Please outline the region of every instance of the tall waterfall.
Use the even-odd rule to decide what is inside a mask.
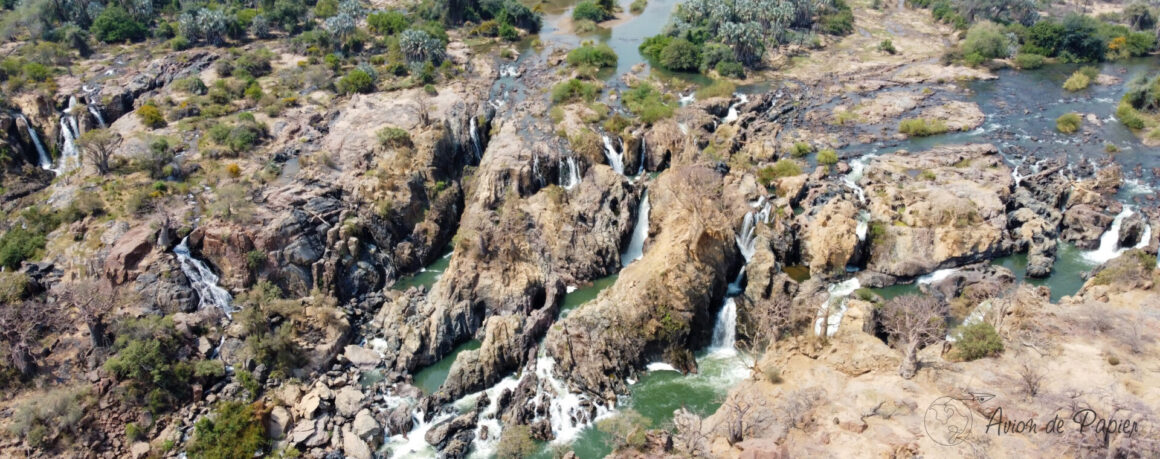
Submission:
[[[640,140],[640,150],[639,165],[638,170],[636,174],[638,178],[643,176],[645,169],[645,165],[647,154],[647,140],[642,136]]]
[[[478,133],[477,116],[471,116],[470,121],[470,126],[469,130],[473,148],[476,159],[481,161],[482,153],[482,148]]]
[[[722,120],[722,124],[727,124],[736,121],[739,117],[738,107],[748,102],[749,100],[747,95],[742,93],[735,93],[734,96],[738,98],[737,102],[729,106],[726,116]]]
[[[34,127],[28,119],[22,114],[17,114],[18,118],[22,120],[25,124],[29,135],[33,142],[38,153],[39,162],[42,169],[48,170],[52,170],[53,165],[51,159],[48,155]]]
[[[714,327],[710,349],[713,353],[722,352],[726,353],[735,352],[736,327],[737,315],[736,303],[734,297],[728,297],[717,317]]]
[[[623,152],[617,151],[608,135],[603,135],[603,142],[605,149],[605,155],[608,160],[610,166],[618,173],[622,175],[624,174],[624,169]]]
[[[232,298],[228,292],[218,284],[219,278],[205,263],[193,257],[189,249],[187,236],[172,250],[178,258],[181,269],[199,295],[199,308],[216,307],[222,310],[228,318],[232,318],[233,307],[231,306]]]
[[[647,188],[643,193],[638,208],[638,215],[630,241],[621,257],[622,267],[626,267],[632,262],[643,256],[643,246],[648,234],[649,228],[649,217],[650,207]]]
[[[1129,205],[1124,205],[1122,210],[1114,219],[1110,228],[1101,235],[1100,239],[1100,243],[1097,249],[1083,253],[1083,257],[1088,261],[1095,264],[1102,264],[1118,256],[1130,248],[1128,247],[1119,247],[1120,231],[1124,220],[1135,213]],[[1141,248],[1147,246],[1151,235],[1151,227],[1147,226],[1144,233],[1135,248]]]
[[[562,187],[567,190],[570,190],[580,183],[581,179],[579,173],[577,165],[573,157],[570,156],[560,163],[560,182]]]
[[[79,151],[76,144],[76,140],[80,135],[79,123],[73,113],[77,103],[77,98],[74,96],[69,98],[69,104],[60,120],[62,138],[63,138],[59,169],[63,171],[70,167],[70,163],[76,161],[71,166],[79,166],[80,162]]]
[[[740,232],[735,237],[735,241],[745,261],[748,262],[752,256],[756,252],[755,221],[755,216],[753,212],[747,212],[743,220],[743,224]]]

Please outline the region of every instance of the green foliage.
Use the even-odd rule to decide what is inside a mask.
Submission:
[[[954,332],[954,347],[957,357],[966,361],[975,360],[1000,354],[1004,349],[1003,342],[992,325],[984,321],[971,324],[958,327]]]
[[[97,39],[106,43],[144,40],[146,33],[146,28],[119,6],[111,6],[104,9],[93,22],[90,30]]]
[[[628,449],[640,450],[646,445],[648,426],[652,424],[650,419],[631,409],[625,409],[616,415],[597,422],[597,429],[611,438],[615,450]]]
[[[1155,112],[1160,110],[1160,75],[1149,77],[1141,75],[1128,82],[1127,91],[1122,101],[1126,103],[1132,108],[1139,110],[1150,112]]]
[[[277,286],[262,280],[249,291],[239,296],[238,301],[245,305],[235,316],[235,320],[245,329],[247,354],[257,362],[264,364],[274,372],[288,375],[306,361],[306,355],[295,339],[297,323],[304,319],[304,306],[301,301],[281,299],[281,291]]]
[[[367,23],[370,30],[380,35],[388,36],[396,34],[403,31],[409,26],[410,22],[405,15],[397,11],[392,10],[373,13],[367,16]]]
[[[1145,123],[1143,117],[1141,117],[1139,113],[1130,103],[1125,100],[1120,102],[1117,107],[1116,114],[1116,118],[1128,128],[1137,130],[1145,128]]]
[[[1079,71],[1072,74],[1063,84],[1063,89],[1072,92],[1080,91],[1087,88],[1091,82],[1091,78],[1085,74]]]
[[[21,300],[30,293],[29,288],[29,277],[25,274],[20,272],[6,271],[0,273],[0,303],[15,304]]]
[[[30,259],[45,246],[45,236],[30,231],[20,226],[14,226],[0,237],[0,264],[11,270],[18,269],[23,261]]]
[[[590,83],[574,78],[555,85],[551,91],[551,98],[554,103],[560,103],[578,101],[583,101],[592,102],[601,93],[602,89],[600,85],[596,83]]]
[[[674,108],[669,98],[661,93],[648,83],[642,82],[622,94],[622,99],[625,106],[640,118],[643,123],[649,124],[673,116]]]
[[[743,66],[741,63],[734,61],[718,61],[714,68],[717,73],[725,77],[738,78],[745,78],[745,71]]]
[[[588,20],[595,22],[601,22],[611,18],[611,14],[592,0],[584,0],[576,5],[573,10],[572,17],[574,21]]]
[[[567,56],[567,61],[571,66],[597,68],[614,67],[617,65],[618,57],[611,47],[606,44],[597,44],[587,43],[569,52]]]
[[[800,142],[794,142],[790,150],[790,154],[795,157],[803,157],[813,152],[815,148],[808,143],[798,141]]]
[[[265,451],[269,444],[263,420],[266,415],[265,409],[259,404],[244,404],[237,402],[227,401],[219,404],[212,415],[204,417],[195,424],[195,436],[187,451],[191,457],[212,459],[223,458],[249,458],[261,451]]]
[[[1082,123],[1082,120],[1078,113],[1071,112],[1060,116],[1056,121],[1056,127],[1059,132],[1069,134],[1076,132],[1080,127]]]
[[[411,140],[408,132],[400,128],[389,126],[379,129],[376,134],[379,144],[385,147],[397,148],[406,147],[411,145]]]
[[[833,2],[834,8],[821,16],[819,20],[823,30],[828,34],[840,36],[848,35],[852,33],[854,29],[854,18],[851,8],[846,4],[844,0],[836,0]]]
[[[672,42],[673,38],[667,35],[659,34],[645,39],[638,47],[638,49],[644,57],[659,61],[661,52]],[[731,50],[729,55],[732,56]]]
[[[340,92],[348,94],[357,93],[371,93],[375,88],[374,79],[365,71],[357,68],[352,70],[338,81],[337,87]]]
[[[1152,270],[1157,264],[1157,257],[1149,254],[1140,249],[1130,249],[1120,256],[1110,261],[1098,269],[1092,277],[1090,281],[1092,285],[1109,285],[1117,283],[1132,284],[1143,282],[1152,282]]]
[[[899,132],[909,136],[920,137],[941,134],[947,132],[948,128],[942,120],[921,118],[912,118],[901,120],[899,128]]]
[[[819,151],[817,157],[817,163],[825,165],[835,165],[838,161],[838,157],[835,151],[831,149],[824,149]]]
[[[757,179],[762,185],[768,187],[772,185],[774,181],[780,178],[796,176],[802,174],[802,170],[800,165],[796,161],[788,159],[782,159],[771,165],[758,170]]]
[[[962,44],[962,50],[965,55],[977,54],[987,59],[1003,58],[1008,57],[1009,40],[1003,27],[991,22],[982,22],[971,26]]]
[[[897,50],[890,39],[885,39],[880,42],[878,46],[878,50],[885,53],[893,55],[897,53]]]
[[[143,125],[149,128],[153,129],[165,127],[167,124],[165,119],[160,110],[154,105],[146,104],[139,107],[136,111],[136,113],[141,120]]]
[[[115,354],[105,362],[105,369],[128,388],[127,396],[132,400],[143,401],[149,410],[155,413],[166,411],[179,402],[188,400],[191,394],[189,385],[195,381],[194,376],[195,364],[186,357],[188,351],[182,350],[188,345],[186,336],[177,330],[171,317],[145,316],[141,318],[126,318],[113,324],[112,330],[116,338],[113,347]]]
[[[1042,55],[1030,53],[1025,53],[1021,52],[1015,56],[1014,63],[1017,68],[1024,70],[1032,70],[1040,68],[1044,65],[1046,58]]]
[[[519,33],[516,28],[510,25],[505,23],[500,25],[498,35],[505,40],[510,41],[517,41],[519,38]]]
[[[648,0],[634,0],[631,4],[629,9],[631,13],[635,14],[639,14],[643,12],[647,6]]]
[[[736,91],[736,85],[727,80],[715,80],[709,85],[701,88],[697,90],[696,97],[700,99],[705,99],[717,97],[731,97]]]
[[[532,457],[540,449],[532,436],[530,427],[525,424],[517,425],[509,426],[503,430],[495,452],[497,458],[508,459],[519,459]]]
[[[693,71],[698,69],[701,61],[700,50],[698,46],[687,40],[683,39],[676,39],[670,41],[661,52],[659,62],[663,67],[671,70],[688,71]]]
[[[246,259],[247,267],[252,271],[258,271],[266,264],[267,258],[267,254],[263,251],[255,249],[246,253]]]

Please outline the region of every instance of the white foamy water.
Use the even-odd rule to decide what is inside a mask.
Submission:
[[[649,363],[646,367],[647,371],[651,372],[662,371],[669,371],[678,372],[678,370],[670,364],[662,362],[655,362]]]
[[[613,145],[611,140],[607,135],[603,135],[602,137],[605,150],[605,154],[610,166],[618,173],[622,175],[624,174],[624,169],[623,152],[617,151]]]
[[[860,282],[857,278],[852,278],[842,282],[831,284],[827,288],[829,295],[827,299],[819,308],[814,329],[816,335],[822,336],[823,326],[827,337],[834,335],[838,330],[847,307],[848,296],[861,287]]]
[[[649,227],[649,219],[650,207],[647,188],[643,193],[638,208],[638,214],[630,241],[624,252],[622,253],[621,260],[622,267],[626,267],[635,260],[640,259],[643,255],[643,247],[648,235]]]
[[[1110,228],[1101,235],[1099,245],[1097,249],[1091,251],[1087,251],[1082,254],[1083,258],[1087,261],[1094,264],[1102,264],[1118,256],[1129,248],[1119,248],[1120,231],[1124,219],[1134,214],[1130,206],[1124,205],[1122,210],[1114,219]],[[1146,239],[1141,238],[1143,245],[1147,244]],[[1150,226],[1146,229],[1150,237]]]
[[[739,117],[738,107],[748,102],[749,100],[748,95],[741,93],[734,93],[734,97],[738,99],[736,102],[729,106],[726,116],[722,120],[722,124],[727,124],[736,121]]]
[[[228,318],[232,318],[233,308],[231,304],[232,298],[230,294],[218,284],[220,278],[203,262],[193,257],[188,246],[188,235],[173,250],[179,261],[180,268],[189,280],[192,287],[197,291],[199,298],[199,310],[208,307],[215,307],[221,309]]]

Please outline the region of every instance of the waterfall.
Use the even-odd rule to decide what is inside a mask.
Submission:
[[[472,444],[471,451],[468,457],[473,458],[485,458],[494,457],[503,428],[498,418],[501,401],[501,395],[505,390],[514,392],[520,380],[512,376],[508,376],[492,387],[481,392],[488,396],[489,404],[480,414],[475,433],[475,438]],[[470,401],[473,407],[479,396],[465,397],[463,401]],[[488,440],[481,440],[482,433],[486,427]],[[455,402],[458,407],[460,402]]]
[[[432,418],[429,422],[424,422],[422,410],[416,409],[412,412],[413,424],[413,429],[405,435],[400,434],[389,438],[384,446],[390,451],[389,457],[393,458],[428,457],[434,457],[435,450],[426,441],[425,436],[430,429],[441,423],[448,421],[455,416],[450,413],[441,413]]]
[[[838,330],[847,307],[848,296],[861,287],[857,278],[852,278],[839,283],[830,284],[827,288],[829,294],[827,300],[820,306],[816,320],[814,330],[816,335],[822,336],[824,326],[826,337],[833,336]]]
[[[643,257],[643,246],[648,234],[649,228],[649,216],[650,208],[647,188],[643,193],[638,208],[638,215],[630,241],[621,257],[622,267],[626,267],[632,262]]]
[[[479,139],[477,123],[476,116],[472,116],[470,120],[470,135],[475,156],[477,160],[481,160],[482,154],[482,149],[481,144]]]
[[[920,277],[917,279],[916,283],[920,285],[925,284],[932,284],[944,280],[954,273],[960,270],[959,268],[949,268],[945,269],[941,269]]]
[[[231,305],[232,297],[228,292],[218,284],[219,278],[205,263],[193,257],[188,246],[188,235],[173,250],[179,261],[181,269],[199,295],[199,310],[208,307],[216,307],[222,310],[229,319],[233,310]]]
[[[570,190],[580,183],[581,179],[578,170],[578,168],[573,157],[570,156],[560,163],[560,179],[561,185],[565,190]]]
[[[747,212],[744,218],[741,230],[735,237],[735,241],[740,250],[745,261],[748,262],[756,250],[755,243],[755,231],[756,227],[754,213],[752,212]]]
[[[70,162],[74,159],[79,160],[79,152],[75,143],[77,135],[75,131],[73,131],[69,121],[70,115],[64,115],[60,120],[63,143],[60,160],[59,170],[67,170]]]
[[[1021,181],[1024,177],[1019,171],[1019,165],[1016,165],[1012,170],[1011,175],[1013,179],[1016,188],[1020,186]]]
[[[640,140],[641,144],[638,170],[636,174],[638,178],[642,177],[645,171],[645,165],[647,154],[646,139],[642,136]]]
[[[606,135],[602,135],[605,149],[605,155],[611,167],[618,173],[622,175],[624,174],[623,152],[618,152],[613,145],[611,139]]]
[[[859,241],[865,241],[868,229],[868,225],[871,215],[867,210],[860,210],[857,217],[856,235]]]
[[[1135,213],[1130,206],[1124,205],[1122,210],[1114,219],[1110,228],[1101,235],[1100,239],[1100,243],[1097,249],[1083,253],[1083,258],[1092,263],[1097,264],[1102,264],[1118,256],[1128,248],[1119,248],[1119,234],[1124,219]]]
[[[876,155],[870,154],[859,158],[849,161],[850,171],[843,179],[844,184],[848,187],[854,190],[859,199],[859,202],[866,202],[864,189],[857,183],[863,178],[865,169],[869,160],[876,157]]]
[[[591,423],[612,412],[600,403],[591,403],[596,409],[596,416],[590,416],[589,411],[584,405],[592,402],[587,395],[571,392],[563,381],[554,376],[553,371],[556,363],[553,358],[546,356],[539,356],[536,361],[534,372],[538,379],[536,395],[531,402],[537,408],[533,411],[538,414],[532,424],[543,419],[544,415],[538,413],[546,412],[555,438],[554,443],[569,443],[576,439],[584,428]]]
[[[687,94],[679,94],[679,106],[682,107],[686,106],[695,102],[696,98],[695,97],[695,91],[691,91]]]
[[[738,107],[748,102],[748,96],[742,93],[735,93],[734,96],[738,98],[737,102],[729,106],[727,114],[722,120],[722,124],[727,124],[736,121],[739,117]]]
[[[98,123],[101,128],[107,128],[106,124],[100,111],[93,103],[87,106],[89,111],[94,117]]]
[[[29,120],[22,114],[17,114],[18,118],[24,121],[29,135],[33,142],[37,150],[41,168],[47,170],[52,170],[52,160],[48,155],[35,129]]]
[[[712,353],[735,353],[736,322],[737,317],[736,303],[734,297],[728,297],[717,317],[713,330],[712,339],[710,348]]]

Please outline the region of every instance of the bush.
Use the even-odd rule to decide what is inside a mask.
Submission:
[[[194,382],[194,364],[184,357],[185,337],[177,330],[171,317],[146,316],[140,319],[128,318],[113,324],[113,334],[117,337],[113,347],[115,354],[106,361],[104,367],[119,381],[125,382],[130,399],[144,402],[152,413],[165,412],[178,401],[188,400],[191,394],[189,385]]]
[[[828,34],[842,36],[851,34],[854,29],[854,18],[851,8],[842,0],[836,0],[834,3],[834,10],[821,16],[819,20],[823,30]]]
[[[375,88],[373,79],[368,73],[361,69],[353,69],[346,75],[340,79],[337,85],[339,91],[346,94],[359,93],[371,93]]]
[[[1056,127],[1059,132],[1069,134],[1076,132],[1080,127],[1082,123],[1081,117],[1076,113],[1072,112],[1060,116],[1056,121]]]
[[[137,21],[122,8],[118,6],[111,6],[104,9],[93,22],[90,30],[97,39],[106,43],[133,41],[138,41],[144,39],[146,35],[146,28]]]
[[[731,97],[736,91],[736,85],[727,80],[714,80],[711,84],[702,88],[697,90],[696,97],[700,99],[705,99],[717,97]]]
[[[698,46],[687,40],[683,39],[676,39],[669,42],[660,53],[660,64],[664,67],[671,70],[688,71],[694,71],[698,69],[701,61],[700,50]]]
[[[145,104],[136,110],[136,113],[146,127],[153,129],[165,127],[167,124],[160,110],[155,105]]]
[[[397,11],[383,11],[370,14],[367,18],[368,29],[376,33],[382,35],[393,35],[403,31],[408,27],[409,22],[405,15]]]
[[[981,22],[970,27],[962,44],[962,50],[965,55],[976,53],[987,59],[1004,58],[1008,56],[1009,41],[1003,27],[991,22]]]
[[[818,152],[817,159],[817,163],[825,165],[835,165],[838,161],[838,157],[835,151],[831,149],[824,149]]]
[[[1063,89],[1072,92],[1079,91],[1087,88],[1091,84],[1091,79],[1083,73],[1076,71],[1063,83]]]
[[[814,151],[814,147],[806,142],[795,142],[790,150],[790,154],[795,157],[802,157],[808,155]]]
[[[572,79],[553,86],[551,93],[551,98],[554,103],[558,103],[576,101],[584,101],[591,102],[600,94],[601,88],[598,84],[585,82],[577,79]]]
[[[659,34],[645,39],[638,47],[638,49],[642,55],[650,59],[659,60],[661,52],[666,48],[673,38],[667,35]],[[732,57],[732,52],[729,50],[729,57]]]
[[[615,67],[618,61],[618,58],[614,50],[606,44],[601,44],[595,45],[591,43],[587,43],[569,52],[567,56],[567,61],[571,66],[578,67],[590,67],[594,68]]]
[[[18,269],[23,261],[30,259],[45,246],[45,236],[30,231],[21,226],[14,226],[0,237],[0,264],[10,270]]]
[[[643,123],[651,124],[661,119],[672,117],[675,108],[666,101],[667,97],[663,95],[648,83],[640,83],[623,93],[622,99],[626,107],[640,118]]]
[[[735,61],[719,61],[715,66],[715,70],[722,76],[734,78],[745,78],[744,66],[740,63]]]
[[[397,148],[411,146],[411,140],[408,132],[400,128],[389,126],[380,129],[376,132],[376,136],[380,144],[385,147],[390,147]]]
[[[993,326],[988,323],[980,321],[972,324],[958,327],[953,334],[956,356],[962,360],[969,361],[1000,354],[1004,349],[1002,341]]]
[[[586,0],[577,4],[573,10],[572,17],[574,21],[587,20],[595,22],[601,22],[611,18],[611,14],[591,0]]]
[[[646,9],[648,1],[646,0],[634,0],[630,5],[630,12],[634,14],[640,14]]]
[[[1044,65],[1046,58],[1041,55],[1030,53],[1018,53],[1014,59],[1014,63],[1017,68],[1024,70],[1031,70],[1040,68]]]
[[[1145,124],[1144,120],[1136,109],[1127,101],[1121,101],[1118,106],[1116,112],[1116,118],[1128,128],[1137,130],[1145,128]]]
[[[195,425],[195,436],[188,450],[191,457],[196,458],[249,458],[267,449],[269,443],[263,421],[267,413],[261,404],[248,405],[232,401],[226,401],[217,406],[212,416],[203,417]]]
[[[517,41],[519,38],[519,33],[516,28],[508,24],[500,24],[498,35],[505,40],[510,41]]]
[[[892,55],[896,54],[897,50],[890,39],[883,39],[878,46],[878,50]]]
[[[947,132],[948,128],[942,120],[935,119],[915,118],[901,120],[899,128],[899,132],[911,136],[920,137],[941,134]]]
[[[30,446],[40,449],[48,449],[49,443],[59,441],[64,436],[76,432],[93,400],[88,387],[80,386],[76,387],[61,387],[36,396],[28,397],[16,406],[9,416],[8,433],[16,437],[22,437]]]
[[[795,161],[788,159],[782,159],[771,165],[758,170],[758,180],[764,186],[768,187],[777,179],[786,177],[790,177],[802,174],[802,170],[799,164]]]

